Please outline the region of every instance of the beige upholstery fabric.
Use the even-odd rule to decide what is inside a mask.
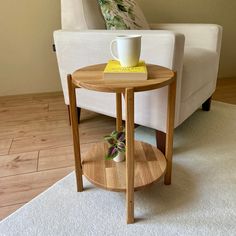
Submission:
[[[71,29],[75,30],[75,29],[79,30],[94,29],[105,29],[105,23],[98,4],[97,0],[61,0],[61,9],[62,9],[61,13],[62,29],[70,30]]]
[[[214,51],[209,50],[200,48],[185,48],[183,70],[182,78],[181,101],[185,101],[187,99],[194,93],[200,89],[208,83],[212,81],[214,81],[217,76],[218,66],[219,61],[218,56],[218,54]]]
[[[111,58],[109,47],[110,42],[118,35],[127,34],[142,34],[142,52],[141,56],[147,63],[158,64],[177,71],[177,81],[175,127],[179,125],[195,111],[199,108],[200,105],[212,95],[216,87],[216,83],[220,53],[222,33],[222,27],[218,25],[208,24],[155,24],[151,25],[152,30],[113,30],[77,30],[80,29],[86,29],[94,24],[96,28],[102,21],[102,17],[99,12],[98,5],[94,5],[96,0],[62,0],[63,29],[71,29],[69,30],[61,30],[54,32],[54,37],[59,68],[65,101],[68,106],[69,103],[67,81],[67,74],[71,73],[75,70],[84,66],[99,63],[104,63]],[[162,131],[166,133],[166,110],[168,94],[168,89],[166,87],[161,89],[136,94],[135,99],[135,123]],[[115,98],[114,94],[101,93],[92,91],[77,89],[77,106],[107,115],[115,117]],[[91,23],[86,22],[86,16],[91,17]],[[86,3],[83,8],[81,3]],[[96,11],[92,9],[97,6]]]
[[[56,46],[56,50],[62,85],[66,104],[69,104],[67,80],[67,74],[71,73],[77,69],[88,65],[107,62],[111,57],[109,47],[110,42],[118,35],[129,34],[142,34],[142,49],[141,58],[148,63],[161,65],[178,71],[176,107],[176,127],[179,123],[179,111],[181,80],[181,71],[183,59],[184,36],[167,31],[145,30],[100,30],[76,31],[58,31],[54,32],[54,38]],[[145,93],[137,93],[135,97],[135,123],[160,130],[165,132],[166,126],[166,119],[167,93],[168,89],[166,87],[161,89],[155,90]],[[104,93],[87,90],[77,89],[77,105],[82,108],[115,117],[115,95],[111,93]]]

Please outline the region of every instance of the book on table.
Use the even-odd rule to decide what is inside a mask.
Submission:
[[[143,80],[147,80],[148,76],[147,75],[147,69],[146,65],[144,61],[140,61],[137,66],[133,67],[122,67],[119,62],[120,61],[113,60],[109,60],[106,66],[103,74],[103,78],[106,80],[115,79],[120,79],[124,80],[126,79]]]

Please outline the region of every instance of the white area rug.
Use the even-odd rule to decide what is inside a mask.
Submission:
[[[53,235],[73,236],[94,235],[149,235],[182,235],[208,235],[236,235],[236,106],[215,102],[214,101],[211,112],[198,111],[175,131],[174,148],[173,182],[171,186],[165,186],[162,181],[142,191],[135,193],[135,212],[136,224],[126,225],[125,220],[125,197],[123,193],[110,192],[94,187],[84,179],[85,191],[81,193],[76,192],[74,173],[72,173],[4,220],[0,224],[0,235],[13,236],[40,235],[44,236]],[[137,132],[137,138],[155,144],[154,134],[152,130],[140,127]]]

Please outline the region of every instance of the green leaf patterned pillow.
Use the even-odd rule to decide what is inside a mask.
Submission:
[[[126,30],[139,29],[150,29],[148,24],[141,10],[135,0],[98,0],[99,3],[101,8],[101,11],[104,17],[106,23],[107,29],[116,30],[123,30],[128,29]]]

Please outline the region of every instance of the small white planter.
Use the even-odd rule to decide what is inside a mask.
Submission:
[[[123,152],[119,152],[117,156],[114,158],[112,159],[116,162],[121,162],[125,160],[125,153]]]

